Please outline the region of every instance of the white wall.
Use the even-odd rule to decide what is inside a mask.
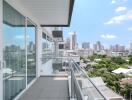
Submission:
[[[2,45],[2,31],[3,19],[2,10],[3,12],[2,7],[3,9],[2,5],[2,1],[4,0],[0,0],[0,63],[1,61],[0,65],[1,63],[0,68],[1,66],[0,71],[0,100],[3,100],[3,80],[2,67],[2,63],[3,62],[2,59],[3,61],[2,57],[3,59],[2,53],[3,55],[2,50],[3,46]]]
[[[53,70],[52,65],[52,59],[48,61],[44,64],[43,63],[40,69],[40,75],[44,76],[45,75],[52,75]]]
[[[37,69],[37,77],[41,76],[40,75],[40,68],[42,65],[42,60],[41,62],[42,54],[42,29],[43,28],[39,27],[38,26],[37,31],[36,37],[37,35],[36,40],[37,40],[36,47],[37,48],[36,53],[37,57],[36,55],[37,59],[36,57]]]

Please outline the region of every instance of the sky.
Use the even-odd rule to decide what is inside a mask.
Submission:
[[[128,48],[130,44],[131,41],[132,43],[132,0],[75,0],[73,12],[72,16],[71,23],[70,27],[64,28],[63,27],[64,33],[64,38],[70,37],[70,35],[72,32],[76,32],[77,34],[77,41],[80,47],[82,42],[86,42],[95,43],[96,41],[100,41],[103,45],[107,47],[110,45],[118,44],[127,46]]]
[[[18,45],[22,48],[25,48],[25,35],[24,37],[25,33],[25,27],[12,27],[8,25],[4,24],[4,46],[14,45]],[[33,27],[28,27],[27,30],[27,41],[28,43],[26,44],[29,44],[29,42],[32,42],[30,41],[35,42],[35,28]]]

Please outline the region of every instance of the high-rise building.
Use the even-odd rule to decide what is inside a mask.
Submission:
[[[119,49],[120,52],[124,52],[125,50],[125,46],[120,46]]]
[[[110,50],[113,52],[124,52],[125,50],[125,46],[122,46],[118,44],[114,45],[112,45],[110,46]]]
[[[83,42],[82,44],[82,48],[86,49],[90,49],[90,43],[88,42]]]
[[[104,47],[99,40],[98,42],[97,40],[96,44],[93,44],[93,50],[99,52],[104,49]]]
[[[97,43],[97,51],[101,51],[102,48],[100,47],[102,47],[100,41],[97,41],[96,45]]]
[[[76,32],[74,32],[71,37],[71,49],[74,50],[77,48],[77,37]]]
[[[97,51],[97,44],[93,44],[93,50],[96,51]]]
[[[65,48],[66,50],[70,50],[70,40],[71,42],[70,38],[67,38],[65,42]]]
[[[132,52],[132,43],[130,43],[130,47],[129,51]]]
[[[28,47],[29,52],[35,51],[34,50],[35,47],[33,42],[31,40],[29,43],[29,49]]]

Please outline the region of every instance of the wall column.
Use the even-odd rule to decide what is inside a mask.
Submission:
[[[36,65],[37,69],[36,68],[37,71],[37,77],[40,77],[40,67],[42,67],[42,28],[41,27],[37,27],[36,40],[36,59],[37,67]]]

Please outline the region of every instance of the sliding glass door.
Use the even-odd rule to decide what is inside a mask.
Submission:
[[[35,25],[31,23],[31,21],[27,20],[29,19],[25,17],[4,1],[3,4],[3,45],[3,57],[4,63],[3,74],[4,92],[4,100],[11,100],[19,94],[22,90],[26,88],[27,83],[31,82],[35,77],[36,75],[36,43],[35,39],[36,29]]]
[[[4,31],[3,38],[4,44],[3,51],[4,69],[3,68],[4,86],[4,100],[11,100],[26,87],[26,62],[25,57],[26,59],[25,50],[26,52],[25,43],[25,17],[23,16],[14,9],[9,5],[5,2],[3,4],[3,33]]]

